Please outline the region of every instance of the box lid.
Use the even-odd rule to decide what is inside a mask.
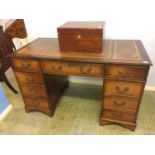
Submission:
[[[102,32],[104,27],[105,23],[104,21],[69,21],[57,28],[58,33],[80,33],[78,32],[83,33],[90,33],[90,29],[91,31],[91,33],[98,33]]]

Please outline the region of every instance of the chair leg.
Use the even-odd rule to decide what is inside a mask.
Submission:
[[[2,78],[2,79],[6,84],[13,92],[17,94],[18,93],[16,89],[11,85],[6,76],[4,72],[1,76]]]
[[[0,75],[0,82],[4,82],[3,81],[1,74]]]

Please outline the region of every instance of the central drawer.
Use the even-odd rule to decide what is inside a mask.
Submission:
[[[70,62],[66,62],[52,61],[41,61],[41,67],[43,72],[46,73],[60,74],[67,75],[81,75],[88,76],[103,77],[104,67],[104,65],[96,64],[85,63],[81,63],[73,62],[75,63]]]
[[[137,82],[133,82],[119,81],[109,80],[105,80],[104,89],[104,95],[112,95],[127,96],[140,97],[141,94],[144,86],[144,83]]]

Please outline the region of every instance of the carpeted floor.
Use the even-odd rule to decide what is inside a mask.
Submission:
[[[147,91],[144,93],[137,121],[137,126],[135,132],[133,132],[120,126],[114,125],[99,126],[99,116],[102,96],[101,91],[101,86],[90,85],[82,84],[70,83],[70,85],[60,100],[56,109],[54,116],[52,118],[44,114],[38,112],[26,113],[24,109],[23,101],[20,93],[16,94],[12,93],[4,84],[2,84],[5,91],[7,95],[9,101],[13,108],[3,121],[0,121],[0,134],[10,134],[8,135],[17,134],[49,134],[54,135],[52,134],[71,135],[87,135],[122,134],[155,134],[155,92]],[[15,78],[11,70],[9,70],[7,74],[12,82],[17,89],[18,87]]]

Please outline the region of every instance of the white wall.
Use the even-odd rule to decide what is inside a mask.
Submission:
[[[29,36],[30,40],[32,40],[38,37],[57,37],[56,28],[63,23],[70,20],[106,20],[105,36],[106,38],[119,39],[138,39],[142,40],[145,47],[147,51],[153,62],[155,62],[155,17],[154,19],[155,12],[153,0],[87,0],[52,0],[45,0],[43,1],[32,1],[28,3],[24,2],[20,8],[18,4],[18,10],[14,11],[9,14],[9,19],[12,15],[12,13],[15,14],[14,18],[20,17],[25,19],[25,21]],[[154,81],[155,73],[155,66],[151,67],[151,68],[147,84],[149,86],[155,86],[155,79]],[[14,0],[16,1],[11,2],[9,10],[13,9],[12,6],[18,0]]]

